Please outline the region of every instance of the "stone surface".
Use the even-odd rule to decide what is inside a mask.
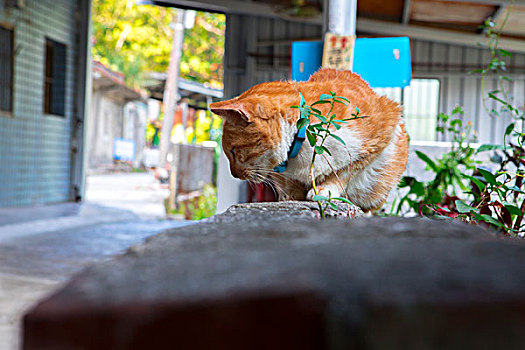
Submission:
[[[306,210],[279,218],[265,212],[281,213],[285,205],[279,203],[234,207],[226,214],[203,223],[165,232],[130,250],[124,255],[83,272],[57,293],[34,308],[25,318],[25,349],[145,349],[170,347],[185,348],[252,349],[284,348],[289,349],[444,349],[487,348],[521,349],[525,347],[525,336],[522,331],[525,326],[525,241],[502,238],[478,226],[421,219],[384,218],[360,218],[353,220],[317,220],[307,217]]]
[[[258,203],[246,203],[233,205],[223,213],[210,218],[206,221],[218,223],[227,223],[243,221],[254,221],[256,220],[277,222],[286,221],[293,221],[303,219],[320,219],[320,214],[317,203],[306,201],[284,201],[286,202]],[[328,207],[325,212],[326,217],[332,219],[340,219],[355,218],[364,214],[359,207],[337,201],[338,211]]]

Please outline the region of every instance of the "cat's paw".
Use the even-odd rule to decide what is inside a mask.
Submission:
[[[328,187],[319,187],[317,188],[319,192],[318,194],[321,196],[329,197],[329,196],[333,197],[337,197],[340,196],[340,191],[336,190],[338,189],[330,186],[326,186]],[[313,199],[315,195],[313,188],[308,191],[307,196],[307,200],[313,201]]]

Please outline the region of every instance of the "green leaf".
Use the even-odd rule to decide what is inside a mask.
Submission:
[[[436,164],[425,154],[423,152],[419,151],[416,150],[416,155],[428,165],[433,171],[437,173],[438,172],[438,168]]]
[[[308,111],[308,108],[304,106],[303,106],[299,108],[301,115],[302,118],[308,118],[311,113],[309,109]]]
[[[332,98],[332,96],[327,94],[321,94],[319,98],[320,101],[327,100],[333,99]]]
[[[336,197],[332,198],[332,199],[341,201],[351,205],[353,205],[353,203],[349,200],[347,198],[341,197]]]
[[[321,113],[322,115],[321,111],[315,108],[311,107],[311,110],[320,115]]]
[[[333,122],[331,122],[331,123],[337,131],[338,130],[341,128],[341,127],[342,126],[337,123]]]
[[[449,115],[443,113],[439,113],[438,118],[439,119],[445,122],[447,122],[450,117],[451,116],[447,116]]]
[[[320,155],[324,153],[324,147],[320,146],[316,146],[315,145],[314,150],[315,153]]]
[[[455,201],[456,208],[458,212],[463,214],[465,213],[469,213],[473,211],[476,211],[476,209],[468,205],[464,202],[463,201],[458,199],[458,200]]]
[[[476,169],[478,170],[488,183],[493,185],[497,185],[497,182],[495,176],[490,172],[484,169],[480,168]]]
[[[461,129],[462,125],[462,121],[459,119],[455,119],[451,121],[450,124],[451,127],[455,127],[457,124]]]
[[[521,190],[519,187],[515,186],[511,186],[510,185],[509,190],[511,190],[518,193],[525,194],[525,191]]]
[[[453,109],[452,114],[458,114],[462,115],[464,114],[463,107],[461,106],[457,106]]]
[[[315,117],[316,117],[324,123],[328,123],[328,120],[326,119],[327,118],[321,115],[315,115]]]
[[[319,100],[321,101],[317,101],[311,104],[313,105],[310,106],[314,106],[314,105],[331,103],[330,101],[326,100]]]
[[[481,220],[499,227],[503,227],[504,225],[502,224],[497,220],[491,216],[487,214],[481,214]]]
[[[493,99],[505,105],[508,104],[505,101],[500,98],[496,96],[492,93],[489,92],[488,94],[489,98]]]
[[[343,139],[342,139],[338,136],[334,134],[330,134],[331,138],[332,137],[344,145],[346,145]]]
[[[308,118],[300,118],[297,123],[297,129],[300,129],[308,125],[309,125],[310,121]]]
[[[505,131],[505,135],[507,136],[511,134],[511,133],[514,129],[515,125],[516,124],[512,123],[508,125]]]
[[[398,188],[402,188],[409,187],[412,182],[417,180],[413,177],[409,176],[403,176],[400,181],[398,185]]]
[[[312,147],[314,147],[316,143],[317,139],[316,138],[310,131],[311,130],[307,130],[307,132],[306,134],[309,142]]]
[[[313,201],[324,201],[328,200],[328,197],[320,195],[316,195],[313,197]]]
[[[300,98],[301,96],[301,101],[300,103],[301,107],[305,106],[306,104],[306,100],[302,94],[303,93],[299,92]]]
[[[329,130],[325,128],[323,123],[319,123],[315,124],[312,124],[311,127],[316,129],[317,130],[323,131],[327,131]]]
[[[350,104],[350,101],[346,98],[342,96],[335,96],[338,98],[343,100],[349,104]]]
[[[337,205],[336,204],[332,202],[328,202],[328,203],[333,210],[337,210],[339,209]]]
[[[492,144],[484,144],[477,148],[476,154],[477,153],[480,153],[485,151],[496,150],[505,150],[506,147],[502,145]]]
[[[511,57],[511,53],[510,52],[503,49],[499,49],[499,53],[503,55],[504,56]]]
[[[409,193],[412,193],[418,196],[423,196],[425,192],[424,184],[421,182],[416,180],[415,179],[411,185],[410,184],[410,189]]]
[[[329,149],[324,146],[320,146],[324,151],[324,152],[328,153],[331,157],[332,156],[331,151],[330,153]]]
[[[484,191],[485,187],[485,185],[483,182],[476,178],[472,176],[463,174],[464,177],[470,179],[478,188],[480,192],[480,193]]]
[[[521,216],[523,215],[519,207],[516,206],[512,204],[507,202],[503,202],[503,204],[507,210],[508,210],[510,214]]]
[[[479,68],[481,69],[476,69],[470,72],[471,73],[484,73],[486,72],[485,69],[483,69]]]

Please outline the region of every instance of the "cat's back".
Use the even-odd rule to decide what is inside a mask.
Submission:
[[[368,83],[362,79],[359,75],[350,71],[343,71],[332,69],[321,69],[313,74],[305,84],[315,89],[331,88],[329,91],[336,91],[339,95],[348,94],[357,95],[361,98],[374,97],[378,97],[370,87]]]

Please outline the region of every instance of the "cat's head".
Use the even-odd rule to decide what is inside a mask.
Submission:
[[[232,175],[240,179],[256,182],[262,181],[272,169],[286,159],[287,147],[283,146],[283,125],[290,125],[294,113],[299,113],[289,107],[297,102],[298,96],[293,100],[294,90],[290,91],[289,83],[273,82],[258,85],[245,92],[241,96],[225,101],[210,104],[211,111],[221,116],[224,120],[222,142],[223,150],[229,161]]]

